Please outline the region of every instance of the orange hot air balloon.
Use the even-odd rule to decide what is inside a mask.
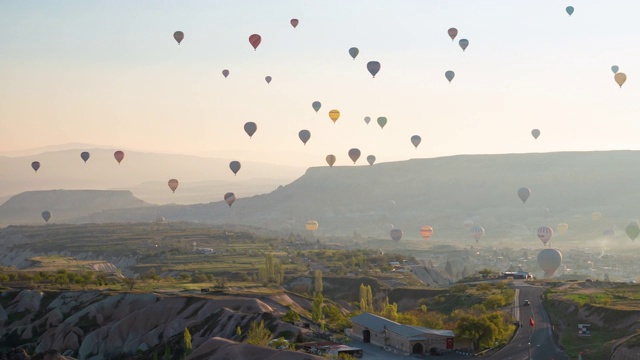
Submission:
[[[299,23],[299,20],[297,19],[292,19],[291,18],[290,23],[294,29],[296,28]]]
[[[312,231],[314,232],[318,230],[319,224],[317,221],[313,220],[310,220],[306,222],[305,225],[306,230]]]
[[[433,233],[433,229],[431,226],[425,225],[420,228],[420,233],[424,240],[428,240],[432,235]]]
[[[260,35],[256,34],[252,34],[249,38],[249,41],[254,50],[257,50],[257,47],[260,45],[261,41],[262,40]]]
[[[340,116],[340,112],[337,110],[332,110],[329,112],[329,116],[330,118],[334,123],[335,124],[337,120],[338,120]]]
[[[626,74],[621,72],[619,72],[614,75],[614,79],[619,86],[622,87],[622,85],[626,82],[627,78]]]
[[[115,152],[114,153],[114,157],[119,164],[120,164],[124,157],[124,152],[119,150]]]
[[[168,185],[169,187],[174,193],[177,188],[179,183],[177,179],[171,179],[168,181]]]
[[[331,168],[335,163],[336,161],[336,156],[331,154],[326,156],[326,161]]]

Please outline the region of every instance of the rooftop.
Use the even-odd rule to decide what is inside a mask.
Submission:
[[[420,339],[424,334],[451,337],[455,336],[452,330],[440,330],[417,326],[403,325],[380,316],[365,312],[351,319],[352,322],[382,334],[385,329],[389,331],[410,339]]]

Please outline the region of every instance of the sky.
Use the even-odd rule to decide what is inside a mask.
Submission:
[[[640,111],[640,49],[635,45],[640,33],[637,17],[640,7],[637,0],[515,1],[510,0],[454,1],[391,0],[173,1],[18,1],[0,0],[0,146],[0,153],[70,143],[83,143],[126,149],[261,161],[307,167],[325,165],[325,155],[335,154],[337,165],[352,165],[346,154],[351,147],[362,151],[358,165],[366,165],[366,156],[374,154],[379,162],[468,154],[639,149]],[[611,65],[618,65],[629,79],[621,88],[615,83]],[[380,61],[382,70],[373,78],[366,69],[367,61]],[[258,130],[251,140],[242,128],[246,121],[256,122]],[[247,38],[257,32],[263,41],[255,51]],[[311,131],[311,138],[305,146],[297,136],[302,128]],[[342,114],[335,124],[329,119],[328,112],[335,108]],[[178,29],[186,35],[180,45],[172,37]],[[409,142],[413,134],[423,138],[417,149]],[[453,42],[446,31],[453,26],[460,32]],[[389,119],[383,130],[375,122],[380,115]],[[347,51],[354,46],[361,51],[354,61]],[[470,46],[463,52],[457,41],[468,38]],[[444,77],[448,69],[457,74],[450,84]],[[317,100],[323,104],[317,115],[310,105]],[[530,133],[535,127],[542,132],[537,141]],[[570,4],[576,9],[571,17],[564,9]],[[290,25],[291,18],[300,19],[296,29]],[[231,71],[227,79],[222,76],[222,69]],[[366,115],[373,119],[368,125],[363,121]],[[265,75],[274,79],[267,85]]]

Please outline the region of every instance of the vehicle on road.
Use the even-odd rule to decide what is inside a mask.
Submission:
[[[530,305],[530,301],[528,300],[524,300],[524,302],[523,306],[529,306]]]

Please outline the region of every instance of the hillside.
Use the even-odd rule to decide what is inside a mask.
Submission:
[[[73,190],[52,190],[48,191],[30,191],[13,196],[0,206],[0,225],[19,224],[43,224],[42,211],[49,210],[52,214],[50,222],[64,222],[77,217],[105,210],[116,209],[123,209],[146,206],[145,202],[137,198],[129,191]]]
[[[404,230],[404,239],[419,240],[419,227],[427,223],[435,228],[433,239],[470,239],[468,231],[462,225],[465,219],[470,219],[487,230],[484,239],[520,239],[533,236],[540,225],[554,226],[562,221],[570,224],[570,231],[565,237],[599,238],[604,230],[613,228],[619,233],[630,221],[638,216],[635,206],[640,200],[640,194],[635,190],[640,174],[640,167],[631,166],[640,162],[640,151],[610,151],[606,152],[576,152],[493,155],[467,155],[376,164],[372,166],[320,167],[310,168],[302,177],[270,193],[249,198],[240,197],[230,210],[222,201],[194,206],[171,206],[104,213],[93,219],[100,221],[144,220],[157,213],[172,221],[185,220],[218,223],[250,224],[273,229],[292,229],[303,232],[306,220],[315,219],[320,223],[317,235],[354,234],[388,238],[387,223]],[[517,190],[525,185],[533,192],[524,205],[517,195]],[[597,211],[604,215],[599,221],[591,221],[591,214]]]

